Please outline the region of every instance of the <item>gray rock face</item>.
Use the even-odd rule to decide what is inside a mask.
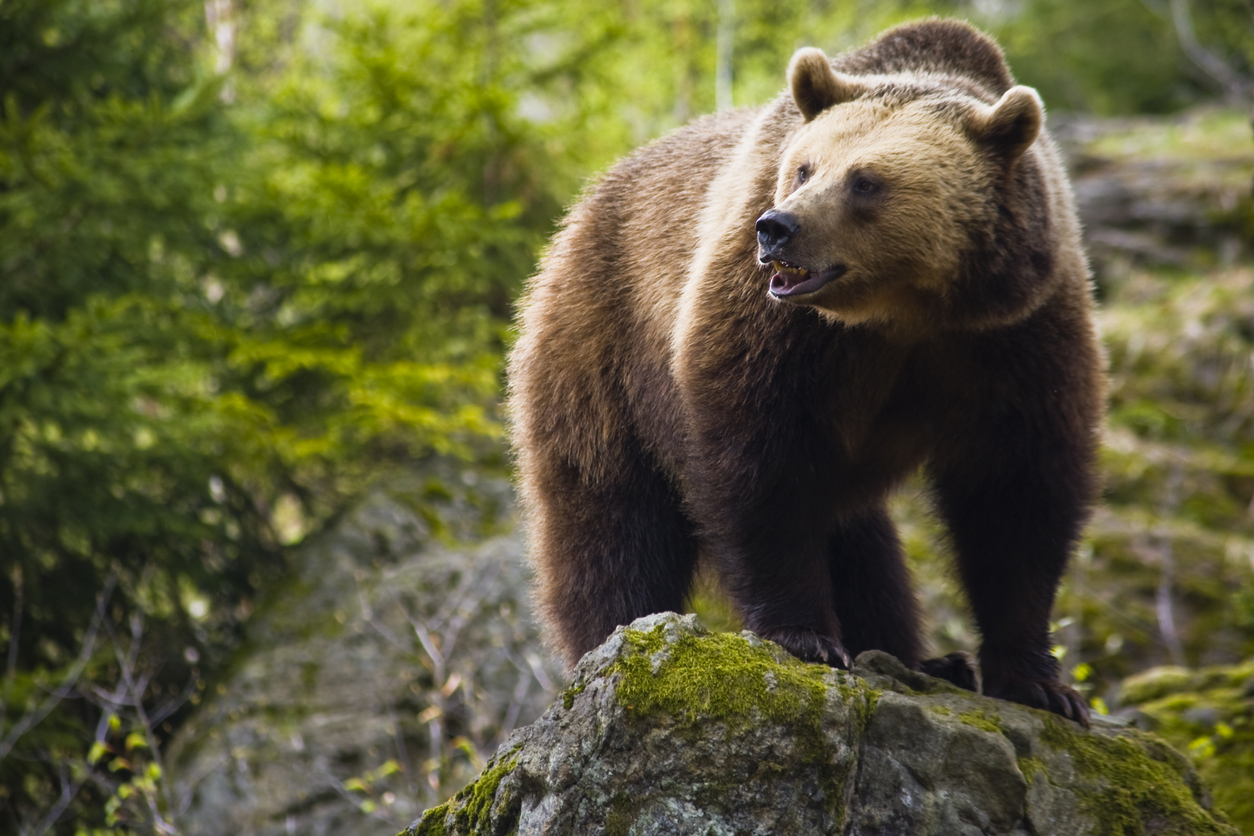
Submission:
[[[1183,757],[1157,739],[1136,730],[1098,727],[1090,731],[1050,714],[978,696],[906,669],[892,657],[876,652],[860,655],[852,674],[803,663],[751,634],[709,634],[690,617],[664,614],[637,620],[580,661],[573,684],[537,722],[509,737],[477,780],[449,802],[426,812],[402,836],[466,834],[580,836],[830,834],[940,836],[1139,834],[1237,834],[1210,809],[1209,799]]]
[[[519,534],[456,550],[433,545],[425,522],[410,508],[381,491],[329,532],[298,551],[295,577],[250,619],[247,644],[239,651],[237,666],[182,729],[166,758],[184,808],[172,811],[186,836],[391,833],[471,779],[500,741],[518,725],[540,716],[564,678],[544,656],[527,607],[527,580]]]

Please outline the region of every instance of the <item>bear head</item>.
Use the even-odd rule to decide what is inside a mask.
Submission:
[[[972,294],[972,274],[1014,268],[1013,237],[1047,210],[1033,204],[1046,200],[1038,180],[1022,162],[1041,131],[1044,113],[1038,95],[1028,87],[1012,86],[998,98],[974,84],[926,74],[850,75],[837,72],[820,49],[802,49],[788,67],[792,98],[805,120],[785,144],[772,208],[757,221],[759,261],[774,266],[768,292],[777,300],[811,306],[829,318],[851,325],[867,322],[907,325],[912,328],[944,325]],[[1035,254],[1018,253],[1030,265],[1042,266]]]

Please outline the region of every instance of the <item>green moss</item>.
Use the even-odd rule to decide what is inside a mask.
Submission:
[[[1214,754],[1197,762],[1197,767],[1202,778],[1212,789],[1215,805],[1224,812],[1246,833],[1254,833],[1254,729],[1246,728],[1235,732],[1232,737],[1217,744]]]
[[[517,765],[517,757],[510,757],[518,750],[514,749],[505,758],[494,758],[485,768],[477,780],[457,794],[454,798],[455,804],[460,804],[455,813],[457,826],[465,832],[477,832],[488,824],[493,805],[497,800],[497,793],[501,783],[513,770]],[[500,799],[501,805],[507,805],[511,799],[505,798]]]
[[[1231,832],[1200,806],[1187,782],[1187,765],[1182,757],[1156,738],[1134,731],[1111,737],[1078,731],[1064,719],[1047,717],[1041,739],[1046,746],[1069,753],[1076,770],[1099,789],[1079,799],[1083,809],[1097,820],[1099,833],[1105,836],[1143,836],[1143,822],[1162,822],[1166,828],[1154,832],[1177,832],[1200,836],[1204,834],[1227,834]]]
[[[1162,698],[1163,696],[1191,687],[1194,675],[1189,669],[1172,666],[1165,666],[1152,669],[1124,680],[1121,686],[1123,703],[1141,703]]]
[[[453,825],[452,832],[460,834],[486,833],[491,822],[491,813],[495,804],[502,814],[501,818],[518,815],[516,800],[508,796],[497,798],[501,783],[518,766],[517,749],[491,759],[476,781],[463,789],[448,802],[426,811],[420,820],[400,835],[403,836],[446,836],[449,832],[449,819],[451,814]],[[494,832],[500,832],[503,822],[498,820]],[[516,830],[516,822],[510,831]],[[509,810],[510,804],[516,808]]]
[[[996,734],[1003,734],[1004,732],[1000,721],[995,715],[991,715],[984,711],[978,710],[974,710],[959,715],[959,720],[966,725],[978,728]]]
[[[1027,756],[1018,759],[1018,766],[1030,785],[1039,780],[1046,777],[1048,772],[1046,765],[1041,759]]]
[[[845,686],[839,685],[840,692],[851,709],[851,717],[854,727],[853,739],[858,742],[862,739],[877,707],[881,692],[864,685],[862,690],[852,689],[856,693],[852,696],[846,695]]]
[[[420,820],[397,836],[446,836],[447,832],[446,821],[451,802],[447,802],[443,804],[425,811]]]
[[[1203,780],[1211,789],[1216,807],[1228,815],[1243,832],[1254,833],[1254,707],[1247,696],[1250,681],[1254,674],[1254,663],[1190,671],[1168,668],[1155,669],[1132,678],[1124,684],[1122,704],[1136,706],[1152,719],[1154,731],[1187,755]]]
[[[726,723],[731,733],[764,722],[789,726],[816,749],[808,754],[819,757],[822,749],[821,720],[826,704],[826,667],[789,661],[779,662],[765,646],[754,646],[742,636],[728,633],[681,635],[674,644],[667,644],[663,626],[649,632],[627,631],[626,639],[630,649],[609,671],[621,675],[617,698],[633,717],[664,715],[672,719],[680,729],[706,727],[711,720]]]
[[[666,625],[659,625],[648,631],[633,630],[629,629],[625,631],[625,636],[627,647],[635,652],[651,655],[667,647],[666,632]],[[704,631],[696,636],[685,636],[685,638],[704,638],[708,635]]]
[[[639,813],[641,805],[641,799],[634,799],[625,792],[620,791],[613,794],[605,824],[605,836],[625,836]]]
[[[935,714],[943,716],[952,716],[953,712],[949,707],[941,705],[927,705],[928,710]]]
[[[564,708],[568,711],[572,708],[575,698],[586,689],[586,684],[581,681],[569,687],[562,692],[561,697]]]

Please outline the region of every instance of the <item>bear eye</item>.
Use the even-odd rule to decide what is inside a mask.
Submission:
[[[804,164],[798,168],[795,180],[797,187],[807,182],[810,176],[810,169],[809,164]]]
[[[853,192],[859,195],[864,196],[873,194],[880,189],[880,183],[873,177],[866,175],[860,175],[853,180],[852,187]]]

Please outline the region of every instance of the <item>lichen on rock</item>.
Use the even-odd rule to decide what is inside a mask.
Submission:
[[[597,836],[814,833],[833,834],[1064,834],[1068,836],[1171,833],[1235,835],[1236,831],[1209,808],[1209,798],[1187,760],[1144,731],[1100,725],[1089,731],[1053,715],[975,695],[908,669],[883,652],[860,655],[851,673],[803,663],[752,634],[707,633],[690,617],[667,613],[643,618],[618,631],[579,663],[572,687],[533,725],[515,732],[472,785],[413,824],[403,836],[471,834],[593,834]]]

